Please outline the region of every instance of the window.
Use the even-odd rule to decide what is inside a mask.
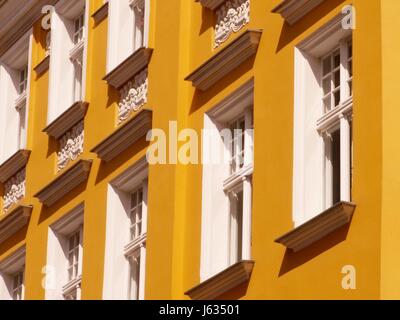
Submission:
[[[50,124],[55,120],[75,103],[84,100],[85,94],[86,65],[87,47],[87,23],[89,0],[63,0],[57,2],[51,20],[51,33],[49,36],[51,39],[51,54],[49,74],[49,102],[47,123]]]
[[[351,201],[352,115],[353,74],[352,69],[352,44],[351,31],[340,28],[341,14],[319,30],[309,38],[300,43],[296,50],[295,91],[294,169],[293,194],[294,221],[296,225],[300,225],[341,201]]]
[[[0,164],[8,159],[19,150],[26,148],[26,132],[29,98],[28,92],[30,83],[29,75],[31,67],[29,54],[33,35],[29,32],[16,42],[0,59],[0,138]]]
[[[79,263],[80,241],[80,231],[78,231],[74,233],[69,237],[68,260],[68,280],[70,281],[74,280],[78,277],[79,267]]]
[[[24,295],[25,287],[24,283],[25,265],[25,259],[26,253],[25,246],[23,246],[8,257],[0,262],[0,300],[24,300]]]
[[[84,14],[80,14],[78,18],[75,19],[74,24],[74,33],[73,40],[75,45],[76,45],[80,42],[83,41],[84,33]]]
[[[80,279],[81,275],[82,243],[82,227],[79,227],[79,229],[70,234],[67,238],[68,245],[67,258],[67,266],[68,282],[64,285],[63,290],[63,295],[65,300],[76,300],[80,299]]]
[[[46,279],[46,300],[81,300],[81,294],[82,271],[83,251],[83,223],[84,205],[80,204],[74,209],[59,220],[50,226],[48,238],[47,269],[47,274],[54,278]]]
[[[13,277],[13,285],[12,294],[13,300],[23,300],[24,284],[24,272],[22,271],[18,271]]]
[[[145,158],[138,161],[135,165],[113,181],[109,187],[108,196],[106,243],[105,266],[104,278],[103,299],[134,300],[140,300],[144,299],[146,252],[147,228],[147,190],[148,186],[147,173],[147,162]]]
[[[28,78],[28,66],[26,65],[20,72],[20,76],[19,87],[18,93],[19,95],[24,94],[27,88]]]
[[[251,218],[252,196],[253,150],[253,80],[250,80],[205,115],[203,137],[203,188],[202,211],[202,252],[200,274],[202,282],[234,264],[243,260],[251,260]]]
[[[111,72],[115,68],[141,47],[147,47],[148,43],[150,0],[109,0],[109,7],[108,41],[107,62],[107,73]]]

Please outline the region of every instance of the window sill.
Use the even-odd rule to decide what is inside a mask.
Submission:
[[[152,128],[152,111],[147,109],[142,109],[138,114],[125,123],[117,130],[106,138],[100,143],[90,151],[97,154],[100,159],[106,162],[110,162],[112,160],[140,139],[141,137],[146,136],[147,132]]]
[[[204,7],[208,8],[212,10],[215,10],[217,8],[227,0],[195,0],[196,2],[200,2],[200,4]]]
[[[93,18],[96,25],[102,21],[108,16],[109,4],[110,3],[106,2],[98,9],[92,14],[92,18]]]
[[[119,89],[137,74],[148,66],[150,59],[152,55],[153,49],[149,48],[142,47],[137,50],[130,56],[124,61],[110,72],[103,78],[107,83],[116,89]]]
[[[12,156],[2,164],[0,166],[0,181],[1,183],[5,183],[7,181],[25,167],[29,159],[30,154],[30,150],[19,150]]]
[[[28,223],[32,210],[32,206],[26,206],[20,205],[13,208],[12,211],[3,216],[0,220],[0,244],[21,229]]]
[[[44,188],[34,195],[42,203],[47,207],[49,207],[61,199],[71,191],[82,183],[88,179],[89,173],[91,168],[92,162],[91,160],[83,160],[81,159]]]
[[[45,58],[34,67],[34,70],[37,76],[39,76],[43,74],[43,73],[49,69],[50,58],[50,54],[48,54]]]
[[[275,242],[281,244],[295,252],[297,252],[309,246],[333,232],[344,225],[349,224],[353,215],[356,205],[352,203],[344,202],[340,202],[307,222],[303,224],[286,234],[275,240]]]
[[[66,133],[70,129],[76,124],[82,120],[85,116],[88,108],[88,103],[81,101],[76,102],[68,109],[42,131],[45,132],[50,136],[56,139],[58,139]]]
[[[289,25],[293,25],[313,9],[323,2],[325,0],[284,0],[272,10],[272,13],[277,13],[281,15],[285,19]]]
[[[255,261],[240,261],[214,276],[207,280],[201,283],[197,286],[184,293],[194,300],[212,300],[218,297],[241,284],[249,280],[254,266]]]
[[[73,293],[73,292],[81,287],[82,277],[83,276],[78,276],[77,278],[70,281],[64,286],[62,288],[63,296],[68,296],[68,295]]]
[[[252,57],[256,55],[262,32],[261,30],[248,30],[234,40],[224,48],[209,59],[188,76],[184,80],[192,82],[193,86],[202,91],[205,91],[211,87],[230,72]]]

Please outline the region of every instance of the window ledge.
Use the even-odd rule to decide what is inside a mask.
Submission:
[[[136,142],[142,137],[146,135],[148,131],[152,128],[152,111],[147,109],[142,109],[139,113],[124,124],[117,130],[106,138],[99,144],[90,151],[96,153],[101,160],[108,162],[112,160],[125,150]]]
[[[215,10],[217,8],[227,0],[195,0],[196,2],[200,2],[202,6],[203,6],[212,10]]]
[[[149,48],[142,47],[136,51],[124,61],[114,69],[106,75],[103,79],[110,85],[116,89],[119,89],[137,74],[149,65],[150,59],[152,55],[153,49]]]
[[[325,0],[284,0],[272,10],[272,13],[277,13],[281,15],[289,24],[289,25],[293,25],[303,17],[309,12],[323,2]]]
[[[27,163],[29,159],[30,154],[31,150],[19,150],[12,156],[2,164],[0,166],[0,183],[4,183],[26,166]]]
[[[124,254],[126,257],[130,256],[139,248],[143,246],[145,246],[147,235],[147,233],[145,233],[136,239],[131,241],[129,244],[124,247]]]
[[[88,179],[89,173],[91,168],[92,162],[91,160],[85,160],[81,159],[75,164],[40,191],[34,195],[42,203],[47,207],[51,206],[75,188]]]
[[[18,112],[19,111],[26,105],[27,99],[27,94],[26,90],[21,94],[19,95],[15,101],[15,108]]]
[[[197,286],[184,293],[194,300],[210,300],[214,299],[218,297],[239,285],[249,280],[254,266],[255,261],[240,261],[207,280],[201,283]]]
[[[108,12],[109,4],[110,3],[106,2],[97,10],[92,14],[92,18],[94,19],[96,25],[102,21],[108,16]]]
[[[279,243],[296,252],[297,252],[307,247],[328,235],[334,231],[350,222],[354,212],[356,205],[348,202],[340,202],[312,219],[279,238],[274,242]]]
[[[213,56],[188,76],[184,79],[187,81],[191,81],[194,87],[202,91],[206,91],[208,89],[226,75],[251,57],[256,55],[260,39],[262,34],[262,30],[248,30],[233,41],[223,49]]]
[[[4,241],[21,229],[28,223],[32,210],[32,206],[27,206],[19,205],[10,212],[5,215],[0,220],[0,244]]]
[[[73,61],[77,59],[83,52],[85,44],[85,40],[83,39],[76,44],[74,46],[70,51],[69,54],[70,60]]]
[[[85,116],[88,108],[88,102],[79,101],[75,103],[55,120],[42,131],[45,132],[50,136],[58,139],[66,133],[70,129],[76,124],[82,120]]]
[[[70,281],[65,285],[62,287],[63,295],[67,295],[72,293],[77,289],[81,287],[82,277],[81,275],[77,277],[77,278]]]
[[[34,67],[34,70],[37,76],[41,75],[42,74],[49,69],[50,57],[50,55],[47,55],[43,60]]]

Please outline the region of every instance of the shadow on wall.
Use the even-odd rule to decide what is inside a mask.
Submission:
[[[341,5],[346,0],[328,0],[330,1],[325,1],[311,11],[305,16],[291,27],[288,23],[284,22],[281,32],[276,52],[277,53],[289,44],[300,35],[307,30],[313,25],[322,19],[328,14]]]
[[[213,28],[216,22],[216,19],[213,11],[209,9],[202,6],[202,12],[201,27],[199,31],[199,35],[200,35],[207,31],[208,29]]]
[[[322,239],[321,239],[310,246],[298,252],[294,252],[289,249],[286,250],[281,266],[279,273],[279,278],[294,269],[312,260],[335,246],[340,243],[346,240],[351,223],[350,223],[338,229]]]

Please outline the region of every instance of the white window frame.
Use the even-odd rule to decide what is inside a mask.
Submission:
[[[147,224],[148,214],[147,212],[148,166],[146,158],[143,158],[110,183],[108,190],[107,203],[107,214],[106,247],[104,273],[103,300],[126,300],[133,299],[144,300],[145,296],[145,283]],[[143,193],[142,206],[142,232],[138,237],[131,239],[131,198],[132,194],[141,188]],[[138,288],[132,290],[132,259],[140,257],[140,262],[138,278]],[[132,296],[132,291],[139,293]]]
[[[351,39],[352,31],[343,29],[341,25],[342,15],[339,15],[332,20],[298,45],[295,50],[295,101],[294,124],[294,166],[293,189],[293,218],[295,226],[301,225],[333,205],[332,195],[333,191],[332,187],[333,171],[330,155],[330,135],[340,128],[340,201],[351,201],[351,127],[353,102],[350,88],[348,84],[351,79],[347,70],[348,58],[347,44]],[[322,80],[323,76],[322,68],[323,58],[337,50],[340,52],[340,103],[335,107],[331,103],[331,110],[326,110],[324,102],[324,93]]]
[[[133,53],[141,47],[148,47],[149,40],[150,14],[150,0],[109,0],[109,13],[107,57],[107,73],[111,72],[114,69]],[[135,38],[135,27],[134,7],[143,2],[145,6],[144,19],[144,32],[142,41],[138,41]]]
[[[26,148],[27,138],[27,131],[29,107],[29,94],[31,82],[30,80],[32,65],[32,49],[33,33],[32,28],[22,37],[4,54],[0,58],[0,165],[19,150]],[[20,79],[22,70],[27,70],[25,90],[20,93]]]
[[[57,221],[50,225],[48,235],[47,262],[47,272],[46,276],[51,278],[46,280],[45,296],[46,300],[66,300],[74,296],[77,300],[81,300],[81,290],[83,259],[83,249],[84,233],[83,229],[84,217],[84,204],[82,203],[76,207]],[[78,260],[78,272],[75,278],[69,279],[69,263],[68,259],[69,245],[69,238],[79,231],[80,237]]]
[[[204,115],[203,152],[202,228],[201,257],[200,275],[201,281],[205,281],[214,275],[222,271],[239,260],[251,260],[251,233],[252,191],[253,157],[254,150],[252,121],[253,117],[253,99],[254,81],[251,79]],[[242,167],[237,170],[231,170],[232,160],[232,137],[230,123],[243,116],[245,120],[244,153],[244,162]],[[232,201],[239,190],[242,190],[243,194],[241,241],[238,241],[238,229],[237,220],[234,215]],[[223,156],[215,161],[210,158],[221,149]],[[239,250],[238,246],[241,242],[241,258],[236,254]],[[211,137],[204,136],[214,132]],[[214,139],[214,135],[222,139]]]
[[[85,100],[86,92],[87,62],[88,40],[88,31],[89,11],[90,5],[89,0],[61,0],[56,3],[51,19],[51,32],[49,80],[49,99],[47,123],[51,123],[76,102]],[[75,32],[75,20],[81,16],[83,14],[83,26],[82,39],[76,43],[74,42]]]
[[[25,294],[25,264],[26,250],[24,245],[2,261],[0,263],[0,300],[24,300]],[[22,273],[23,278],[21,290],[21,296],[18,298],[15,297],[15,289],[14,284],[15,276]]]

